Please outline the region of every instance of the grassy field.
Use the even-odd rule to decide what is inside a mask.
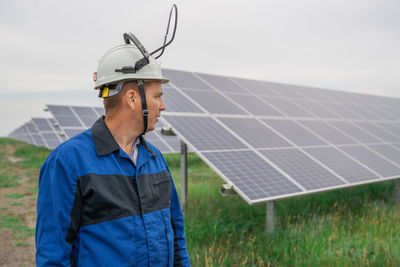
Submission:
[[[188,250],[191,258],[192,266],[400,266],[400,207],[393,202],[393,181],[283,200],[276,203],[276,232],[272,235],[265,234],[265,204],[250,206],[238,196],[222,197],[218,192],[223,181],[195,155],[188,155],[189,166],[188,209],[185,220]],[[0,245],[0,266],[33,266],[34,242],[35,201],[37,194],[37,177],[40,166],[48,154],[48,150],[0,137]],[[166,158],[179,191],[179,155],[167,155]]]

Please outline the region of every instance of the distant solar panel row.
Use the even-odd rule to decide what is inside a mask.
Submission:
[[[95,121],[101,116],[105,114],[104,109],[105,108],[99,107],[65,106],[57,105],[47,105],[48,109],[54,117],[57,123],[62,129],[68,139],[92,126]],[[162,153],[178,153],[180,150],[180,143],[176,136],[164,136],[160,133],[163,126],[162,123],[157,123],[155,131],[147,132],[144,139],[157,146]]]
[[[164,87],[164,100],[168,109],[162,117],[164,123],[171,126],[177,134],[182,139],[219,174],[228,182],[232,183],[239,194],[249,203],[253,203],[313,192],[321,191],[375,181],[400,177],[400,99],[328,90],[306,87],[171,70],[165,70],[163,74],[170,79],[171,83]]]
[[[66,140],[60,133],[60,129],[54,126],[55,124],[55,120],[51,118],[32,118],[31,122],[26,123],[15,130],[9,134],[9,137],[14,139],[32,144],[38,146],[43,146],[52,149],[62,142]]]
[[[104,109],[100,107],[67,106],[63,105],[47,105],[49,111],[50,111],[54,118],[34,118],[29,122],[18,128],[9,135],[9,137],[18,140],[38,146],[42,146],[53,149],[62,142],[91,127],[96,120],[102,115],[104,114]],[[162,153],[178,153],[180,150],[180,141],[174,136],[167,136],[161,135],[162,124],[158,123],[155,130],[146,134],[145,139],[157,146]]]

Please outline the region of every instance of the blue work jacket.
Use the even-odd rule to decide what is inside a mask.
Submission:
[[[36,245],[36,266],[190,266],[189,259],[186,247],[183,218],[176,190],[165,160],[159,150],[141,137],[141,142],[138,146],[137,165],[131,159],[119,146],[104,123],[104,117],[100,117],[91,128],[79,134],[60,145],[50,154],[40,170],[38,199],[37,204]]]

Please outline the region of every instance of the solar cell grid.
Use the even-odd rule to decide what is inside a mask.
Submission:
[[[350,100],[349,99],[345,92],[338,91],[334,90],[324,90],[320,92],[323,93],[329,100],[330,98],[330,102],[341,103],[350,103],[354,101]]]
[[[55,115],[56,119],[62,128],[63,127],[83,127],[82,123],[74,116],[67,116]]]
[[[25,124],[16,129],[7,136],[9,137],[16,140],[28,143],[32,143],[29,138],[27,134],[27,132],[25,128]]]
[[[45,118],[32,118],[32,121],[34,125],[35,125],[39,132],[40,131],[52,131],[52,129],[50,125],[49,124],[48,120]]]
[[[333,170],[348,181],[354,183],[361,182],[369,180],[378,179],[379,176],[370,171],[343,153],[336,149],[332,147],[321,147],[317,148],[305,148],[306,152],[316,158],[328,167]]]
[[[294,193],[303,191],[280,173],[273,168],[264,160],[255,153],[251,151],[233,151],[231,152],[214,152],[202,153],[207,160],[209,161],[219,170],[245,195],[251,200],[255,200],[265,198]]]
[[[37,133],[32,133],[30,134],[34,141],[34,144],[38,146],[45,146],[45,144],[41,136]]]
[[[323,138],[325,140],[331,144],[335,145],[346,144],[352,144],[357,143],[357,141],[349,137],[332,127],[325,123],[321,121],[312,121],[298,120],[298,122],[304,126],[312,132]]]
[[[379,122],[374,124],[378,125],[377,126],[383,129],[384,129],[394,135],[399,136],[400,136],[400,125],[393,123],[381,122],[380,124]]]
[[[276,83],[270,82],[265,82],[264,84],[269,88],[277,92],[282,96],[292,98],[306,98],[294,88],[287,84]]]
[[[92,107],[87,107],[75,106],[71,106],[71,108],[75,111],[78,116],[83,117],[98,117],[97,113],[94,111]]]
[[[178,112],[186,112],[201,113],[205,113],[199,108],[185,96],[175,89],[171,88],[164,88],[163,91],[163,97],[164,103],[167,103],[166,109],[167,111]]]
[[[76,129],[64,129],[65,132],[68,138],[71,138],[80,133],[86,130],[85,128],[80,128]]]
[[[58,115],[67,116],[74,116],[74,115],[71,109],[67,106],[49,105],[47,105],[47,106],[50,111],[54,116]]]
[[[300,151],[296,149],[276,149],[278,150],[259,151],[277,165],[305,188],[308,190],[312,190],[336,186],[343,185],[344,182],[320,165],[318,164],[312,159]]]
[[[214,92],[210,92],[190,91],[188,90],[184,92],[191,98],[196,100],[195,101],[208,111],[208,112],[222,114],[247,114],[244,110],[236,105],[225,97],[218,93]]]
[[[345,133],[350,136],[354,139],[361,143],[374,143],[381,142],[381,141],[372,135],[349,122],[341,121],[329,121],[328,124],[329,124]]]
[[[291,87],[297,91],[302,92],[300,93],[308,99],[316,100],[321,101],[319,100],[326,101],[330,101],[330,99],[323,93],[324,89],[317,88],[311,87],[301,86],[295,85],[291,85]]]
[[[399,116],[397,116],[391,112],[385,107],[380,107],[373,105],[368,105],[370,106],[365,106],[366,109],[371,112],[378,115],[381,118],[385,120],[398,120]]]
[[[80,119],[84,124],[84,126],[89,127],[91,127],[95,122],[98,118],[97,116],[95,117],[80,117]]]
[[[292,147],[289,143],[258,121],[254,119],[234,118],[220,118],[218,119],[241,137],[241,138],[245,139],[249,144],[255,148],[260,148],[283,147]]]
[[[189,72],[178,71],[170,70],[164,70],[163,72],[168,79],[176,86],[182,89],[204,89],[212,91],[216,91],[214,89],[195,76],[195,75]]]
[[[305,117],[311,118],[316,117],[316,116],[289,100],[279,97],[272,97],[262,96],[262,99],[286,115],[290,117],[302,117],[307,118]]]
[[[264,119],[262,120],[294,143],[299,146],[314,146],[327,145],[327,143],[306,129],[295,122],[291,120],[276,120]]]
[[[359,117],[363,119],[378,120],[382,119],[382,118],[371,112],[366,108],[363,107],[359,105],[353,104],[347,104],[346,106],[355,113],[356,113],[360,116]]]
[[[376,152],[381,155],[393,162],[399,166],[400,164],[400,150],[398,150],[392,146],[385,144],[382,144],[378,145],[369,145],[368,147]]]
[[[246,90],[241,87],[235,83],[231,81],[228,77],[219,76],[206,74],[198,74],[198,76],[199,76],[205,80],[215,88],[218,90],[226,92],[246,93]]]
[[[212,119],[207,117],[192,117],[190,116],[186,117],[170,116],[166,115],[161,118],[166,120],[177,132],[186,137],[187,137],[189,142],[199,151],[206,150],[238,149],[242,149],[247,148],[242,142],[230,133],[218,123]]]
[[[96,107],[94,108],[98,115],[99,116],[105,115],[105,111],[103,107]]]
[[[265,82],[253,80],[245,79],[232,78],[232,80],[236,82],[246,88],[246,89],[254,94],[258,95],[277,96],[281,96],[281,95],[272,89],[267,86],[269,85],[265,83]]]
[[[347,108],[343,105],[339,103],[327,102],[320,103],[324,105],[324,107],[325,107],[331,111],[334,112],[342,117],[342,118],[347,119],[360,119],[360,116],[359,116]]]
[[[397,136],[381,128],[373,123],[365,122],[355,122],[354,124],[366,131],[370,133],[376,137],[384,141],[391,142],[400,141],[400,136]]]
[[[297,105],[301,107],[310,113],[320,118],[340,118],[340,116],[329,110],[322,105],[314,101],[298,99],[292,99],[291,101],[295,103]]]
[[[266,102],[264,102],[259,98],[255,96],[251,95],[243,95],[227,94],[227,96],[254,115],[273,116],[275,116],[284,117],[285,115],[277,110],[278,109],[271,105]]]
[[[355,146],[339,147],[339,149],[343,151],[362,163],[369,167],[377,173],[381,175],[382,177],[386,177],[399,176],[400,172],[400,168],[389,162],[384,159],[375,153],[362,146]]]

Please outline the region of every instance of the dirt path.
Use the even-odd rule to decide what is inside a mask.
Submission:
[[[35,266],[35,257],[34,230],[36,218],[37,177],[39,170],[34,168],[23,168],[20,163],[22,160],[14,155],[15,150],[15,146],[8,144],[0,144],[0,212],[0,266],[5,266],[9,267],[18,266]]]

